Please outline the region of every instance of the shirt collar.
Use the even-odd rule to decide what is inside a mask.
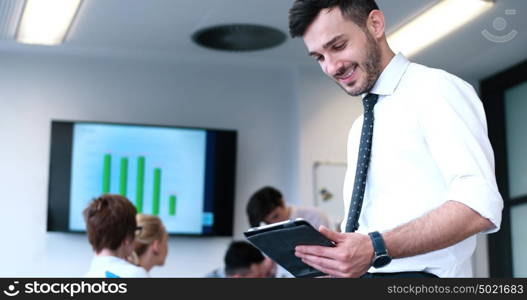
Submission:
[[[369,93],[387,96],[393,94],[406,70],[411,62],[400,53],[396,54],[390,62],[383,71],[372,88]],[[366,95],[364,93],[363,97]]]

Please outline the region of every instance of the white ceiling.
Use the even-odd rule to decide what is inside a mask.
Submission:
[[[288,39],[285,44],[271,49],[246,53],[215,51],[199,47],[192,42],[191,36],[196,30],[213,25],[232,23],[247,23],[269,25],[288,33],[287,15],[293,0],[88,0],[84,0],[77,17],[64,44],[53,47],[17,44],[13,37],[17,19],[14,12],[2,11],[6,6],[13,11],[25,0],[0,0],[0,51],[104,56],[109,57],[147,58],[161,61],[220,62],[233,63],[276,64],[282,66],[304,64],[315,64],[307,56],[301,39]],[[471,80],[481,79],[527,58],[527,1],[523,0],[496,0],[496,4],[491,10],[437,43],[421,52],[410,59],[432,66],[442,68]],[[378,0],[377,2],[386,15],[388,33],[438,0]],[[485,39],[481,33],[485,29],[497,35],[502,35],[512,30],[517,30],[518,34],[513,40],[506,43],[495,43]],[[502,32],[493,28],[493,21],[499,17],[505,18],[508,26]],[[516,15],[506,15],[505,10],[516,10]],[[449,21],[445,15],[445,22]]]

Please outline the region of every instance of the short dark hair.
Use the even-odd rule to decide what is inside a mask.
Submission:
[[[249,200],[247,205],[246,210],[249,220],[250,226],[255,227],[259,226],[266,216],[273,211],[276,207],[284,206],[284,202],[280,191],[272,187],[268,186],[262,188],[254,193]]]
[[[227,276],[240,275],[247,275],[252,264],[258,264],[263,262],[264,257],[260,251],[249,243],[244,241],[233,241],[229,246],[226,253],[224,258],[225,266],[225,273]]]
[[[317,16],[321,10],[329,8],[338,7],[341,11],[344,18],[352,21],[360,27],[365,28],[368,17],[371,11],[380,9],[374,0],[295,0],[295,1],[289,12],[289,29],[291,37],[300,37],[304,35],[307,29]]]
[[[136,208],[128,199],[120,195],[110,194],[106,194],[94,199],[83,212],[86,223],[89,242],[96,253],[104,249],[116,250],[126,238],[134,238],[134,234],[137,226],[136,219]]]

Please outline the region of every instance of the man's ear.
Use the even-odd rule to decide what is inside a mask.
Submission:
[[[123,245],[127,246],[131,244],[133,244],[134,240],[134,237],[126,237],[123,241]]]
[[[160,241],[158,240],[154,240],[154,241],[151,246],[152,248],[153,253],[157,255],[159,253]]]
[[[371,35],[376,39],[380,39],[384,36],[385,32],[385,20],[383,12],[379,10],[375,10],[371,11],[368,17],[366,26]]]

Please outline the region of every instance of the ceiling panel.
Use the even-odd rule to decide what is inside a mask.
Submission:
[[[177,61],[181,60],[194,61],[234,62],[262,64],[267,64],[274,62],[281,67],[298,64],[315,64],[307,57],[305,48],[301,39],[287,39],[286,43],[275,48],[247,53],[215,51],[197,46],[191,41],[191,36],[196,30],[213,25],[233,23],[244,23],[261,24],[275,27],[287,33],[288,29],[287,16],[292,0],[137,0],[84,0],[77,17],[64,44],[56,47],[17,44],[12,38],[16,27],[16,10],[22,8],[23,0],[0,0],[0,51],[21,51],[49,53],[87,55],[97,55],[139,58],[148,57],[163,61]],[[527,0],[496,0],[496,5],[489,12],[411,58],[418,62],[445,69],[461,76],[468,76],[474,79],[491,74],[498,68],[502,69],[526,58],[527,49],[527,18],[523,17],[527,10]],[[440,0],[378,0],[379,7],[385,12],[388,33]],[[505,18],[509,30],[517,30],[518,34],[514,39],[506,43],[494,43],[482,36],[481,32],[486,29],[492,30],[493,21],[500,17]],[[506,10],[515,10],[517,15],[505,15]],[[502,34],[506,33],[494,30],[494,34]],[[447,15],[444,22],[448,22]]]

